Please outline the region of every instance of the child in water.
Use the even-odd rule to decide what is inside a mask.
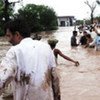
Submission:
[[[57,60],[58,56],[59,55],[65,59],[70,61],[76,64],[74,65],[77,66],[79,65],[79,62],[74,60],[63,54],[60,50],[55,48],[57,43],[58,43],[58,40],[56,39],[50,39],[49,38],[48,43],[53,51],[54,53],[55,59],[57,64]]]

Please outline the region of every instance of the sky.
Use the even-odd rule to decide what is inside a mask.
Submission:
[[[58,16],[75,16],[76,19],[85,19],[90,18],[90,11],[91,11],[89,7],[84,3],[86,0],[22,0],[24,1],[20,4],[16,4],[16,9],[18,9],[21,5],[25,6],[27,4],[32,3],[30,4],[34,3],[33,4],[41,5],[45,5],[50,7],[53,8],[57,15]],[[100,15],[99,8],[100,10],[100,6],[97,5],[97,6],[94,13],[95,16]],[[94,0],[88,0],[90,4],[94,4],[92,3],[96,1]],[[8,0],[11,1],[18,1],[16,0]]]

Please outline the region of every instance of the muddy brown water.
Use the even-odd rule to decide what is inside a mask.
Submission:
[[[71,48],[70,45],[70,40],[72,33],[72,32],[74,28],[72,27],[61,27],[63,28],[59,28],[58,30],[53,32],[52,34],[48,35],[44,32],[42,36],[42,41],[46,42],[47,39],[51,37],[58,39],[59,41],[57,45],[57,49],[58,48],[65,54],[71,58],[75,59],[73,60],[78,60],[80,63],[81,64],[77,67],[75,67],[73,63],[68,61],[67,61],[59,56],[58,59],[58,66],[57,66],[60,77],[60,81],[61,95],[61,99],[64,100],[100,100],[100,51],[96,51],[92,48],[85,48],[81,46],[79,46],[75,48]],[[10,47],[8,43],[3,41],[7,41],[2,38],[0,38],[0,62],[2,58],[6,53],[7,51]],[[5,100],[10,100],[8,99],[7,99]],[[1,98],[0,100],[2,100]]]

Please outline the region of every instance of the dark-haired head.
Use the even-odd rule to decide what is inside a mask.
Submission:
[[[77,36],[77,31],[73,31],[73,36]]]
[[[20,19],[16,19],[11,21],[10,21],[6,23],[4,29],[6,37],[7,35],[8,40],[11,44],[15,45],[19,43],[20,43],[20,42],[23,38],[30,37],[30,31],[28,27],[26,22],[24,20]]]
[[[23,38],[28,37],[30,37],[30,32],[29,27],[28,27],[26,22],[24,21],[26,20],[20,19],[17,19],[10,21],[6,23],[4,28],[5,34],[8,28],[14,36],[15,32],[16,34],[16,31],[20,33],[20,34]]]
[[[88,38],[92,38],[90,34],[87,34],[86,37]]]

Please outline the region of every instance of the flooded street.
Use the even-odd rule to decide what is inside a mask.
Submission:
[[[72,32],[74,28],[70,27],[64,27],[60,28],[58,28],[60,29],[54,32],[49,37],[53,37],[59,40],[59,41],[57,45],[57,49],[58,47],[63,53],[71,58],[75,59],[73,60],[77,60],[81,63],[80,64],[77,68],[72,62],[67,61],[59,56],[58,59],[58,66],[57,66],[60,76],[61,95],[62,100],[100,100],[100,51],[95,51],[94,48],[85,48],[81,46],[79,46],[75,48],[71,48],[70,45],[70,39],[72,35]],[[1,58],[6,54],[6,52],[9,48],[10,47],[8,43],[7,42],[3,44],[3,41],[7,41],[0,38],[0,60],[1,62]],[[43,37],[41,41],[43,41],[45,42],[48,38],[48,35],[43,35]],[[2,100],[1,98],[0,100]]]

